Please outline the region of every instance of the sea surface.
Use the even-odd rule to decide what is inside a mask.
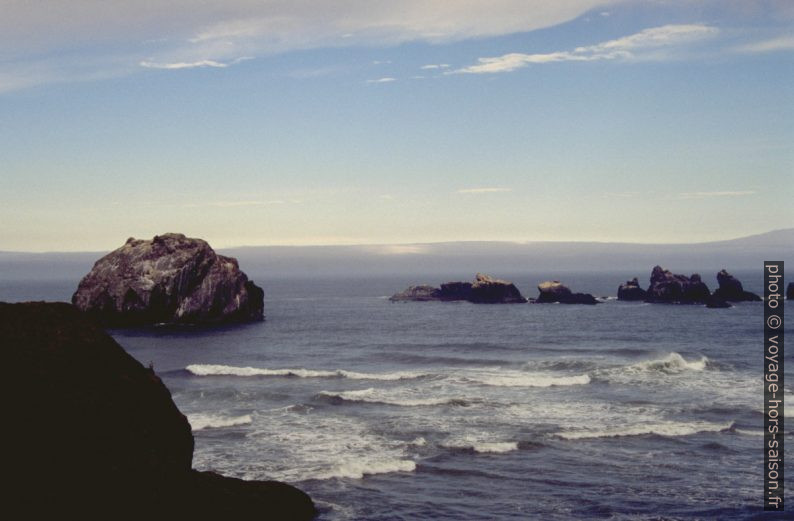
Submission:
[[[266,290],[266,322],[226,327],[157,327],[110,331],[117,341],[142,364],[152,363],[191,422],[196,440],[194,466],[248,479],[275,479],[290,482],[310,493],[321,511],[320,520],[556,520],[589,519],[630,520],[794,519],[762,513],[762,304],[746,302],[727,309],[620,302],[614,299],[618,284],[635,273],[566,274],[564,280],[575,290],[611,297],[598,306],[534,305],[478,305],[466,303],[391,303],[387,297],[413,283],[438,283],[459,278],[431,276],[332,279],[310,278],[272,279],[249,272]],[[78,281],[53,277],[34,280],[0,280],[0,300],[68,300]],[[550,277],[545,273],[493,274],[512,279],[526,296],[534,296],[537,283]],[[761,292],[760,272],[736,273],[750,291]],[[794,448],[794,423],[788,423],[787,443]],[[787,486],[787,496],[794,502],[794,488]]]

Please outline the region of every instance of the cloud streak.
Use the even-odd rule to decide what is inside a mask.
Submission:
[[[679,199],[699,199],[721,197],[737,197],[753,195],[757,192],[753,190],[747,190],[743,191],[721,191],[699,192],[683,192],[678,194]]]
[[[461,194],[477,194],[496,193],[500,193],[509,192],[513,190],[511,188],[495,187],[482,187],[478,188],[474,188],[460,189],[455,192]]]
[[[186,63],[188,62],[167,63],[158,63],[147,61],[138,62],[140,66],[146,68],[173,70],[184,69],[212,67],[213,68],[224,68],[228,67],[228,64],[219,62],[212,60],[201,60],[196,62]]]
[[[785,51],[789,51],[794,50],[794,36],[789,35],[785,35],[779,37],[743,45],[735,48],[736,52],[754,54]]]
[[[657,59],[663,56],[659,51],[709,39],[717,35],[720,31],[715,27],[699,24],[679,24],[650,28],[631,35],[589,46],[578,47],[571,51],[562,51],[535,54],[511,53],[500,56],[479,58],[477,64],[452,71],[447,74],[488,74],[510,72],[534,64],[542,64],[571,61],[579,62],[605,60],[630,60]]]

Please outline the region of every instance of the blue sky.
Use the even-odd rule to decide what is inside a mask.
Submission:
[[[111,249],[130,236],[148,237],[171,230],[205,238],[213,245],[399,243],[468,240],[583,240],[649,242],[692,242],[730,238],[794,225],[794,3],[782,1],[476,1],[212,2],[146,2],[135,6],[121,1],[28,2],[2,0],[4,16],[0,20],[0,250],[41,251]]]

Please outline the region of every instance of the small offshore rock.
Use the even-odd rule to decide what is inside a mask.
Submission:
[[[585,293],[574,293],[566,286],[559,281],[555,280],[553,281],[547,281],[543,282],[538,285],[539,294],[538,298],[534,300],[534,303],[542,303],[581,304],[593,305],[599,303],[593,295]]]
[[[491,304],[526,303],[527,301],[512,282],[498,279],[477,272],[474,282],[467,282],[459,281],[442,283],[440,288],[426,285],[411,286],[407,289],[390,297],[390,301],[441,301],[445,302],[460,301],[466,301],[474,303]]]
[[[468,300],[474,303],[526,303],[526,299],[521,294],[514,284],[508,281],[493,278],[487,275],[476,273],[475,282],[471,286],[471,291]]]
[[[405,290],[390,297],[390,301],[435,301],[440,300],[441,291],[437,288],[429,285],[419,285],[415,286],[411,286]]]
[[[719,286],[713,293],[714,297],[730,302],[755,301],[761,301],[760,297],[754,293],[744,290],[742,283],[724,269],[717,274],[717,278]]]
[[[646,291],[640,287],[638,279],[636,277],[631,280],[627,281],[619,286],[617,294],[618,300],[631,301],[644,301],[647,295]]]

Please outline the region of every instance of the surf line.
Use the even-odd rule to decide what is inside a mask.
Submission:
[[[764,261],[764,268],[764,485],[764,511],[784,511],[784,344],[784,329],[783,325],[784,309],[782,298],[782,289],[784,278],[784,261]]]

